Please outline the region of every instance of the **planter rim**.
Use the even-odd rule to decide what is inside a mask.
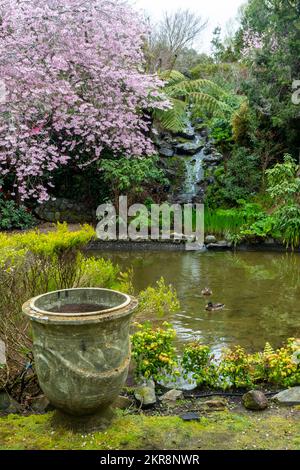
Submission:
[[[103,288],[72,288],[68,289],[62,289],[45,293],[35,297],[30,300],[30,308],[35,311],[39,313],[46,314],[52,316],[72,316],[76,317],[87,316],[92,316],[99,313],[109,313],[126,307],[130,302],[130,296],[127,295],[115,290]],[[85,291],[91,290],[104,291],[112,292],[121,295],[126,298],[124,302],[114,307],[107,309],[99,310],[95,309],[97,310],[90,312],[63,313],[53,312],[37,308],[35,304],[36,301],[45,296],[61,292],[78,291],[80,290]]]
[[[124,316],[132,312],[137,307],[138,303],[134,297],[112,289],[98,288],[72,288],[70,289],[64,289],[55,291],[51,291],[33,298],[23,304],[22,309],[24,314],[30,317],[31,320],[43,323],[51,323],[55,324],[66,323],[75,325],[86,323],[99,323],[99,322]],[[124,297],[125,301],[114,307],[101,310],[96,310],[92,312],[64,313],[54,312],[41,309],[35,306],[35,302],[48,294],[54,294],[60,292],[75,291],[78,290],[89,290],[106,291],[118,294]]]

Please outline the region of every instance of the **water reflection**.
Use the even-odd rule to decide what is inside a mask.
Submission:
[[[262,253],[247,252],[243,253],[208,253],[202,254],[193,252],[135,253],[104,253],[100,256],[111,259],[119,264],[121,268],[132,266],[134,270],[134,286],[137,292],[152,284],[162,276],[177,289],[182,308],[180,312],[166,319],[172,322],[178,333],[179,344],[196,339],[210,345],[217,351],[230,344],[240,344],[250,351],[263,347],[266,341],[271,342],[273,346],[277,346],[288,337],[300,337],[300,331],[300,258],[300,254]],[[212,301],[225,303],[226,307],[223,311],[209,312],[205,310],[207,300],[201,296],[201,289],[207,286],[213,290]]]

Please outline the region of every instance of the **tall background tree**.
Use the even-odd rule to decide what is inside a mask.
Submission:
[[[207,26],[207,21],[203,20],[201,16],[190,10],[186,9],[180,9],[174,12],[165,12],[161,21],[156,25],[150,25],[150,29],[147,47],[147,52],[148,66],[150,70],[166,70],[176,68],[177,64],[183,61],[184,55],[197,55],[197,52],[191,48],[199,38],[201,34]]]

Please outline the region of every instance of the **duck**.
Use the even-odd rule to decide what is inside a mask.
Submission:
[[[225,306],[225,304],[219,303],[215,303],[209,302],[206,307],[206,310],[209,311],[215,311],[222,310]]]
[[[211,289],[207,287],[206,286],[203,290],[202,288],[201,294],[204,296],[211,296],[213,293]]]

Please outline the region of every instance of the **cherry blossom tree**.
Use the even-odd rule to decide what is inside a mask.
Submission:
[[[143,22],[125,1],[111,0],[0,0],[0,78],[5,85],[6,99],[0,101],[0,167],[2,179],[12,181],[12,195],[21,200],[34,198],[41,202],[49,198],[48,192],[53,172],[59,167],[75,161],[80,165],[86,165],[101,158],[102,152],[108,149],[115,154],[132,155],[151,155],[154,149],[147,134],[150,124],[149,116],[154,108],[164,109],[170,105],[163,96],[162,83],[156,76],[144,73],[144,59],[142,51],[146,32]]]

